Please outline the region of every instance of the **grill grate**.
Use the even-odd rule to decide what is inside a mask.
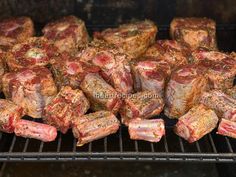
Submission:
[[[123,126],[121,126],[118,132],[103,139],[92,142],[81,147],[76,147],[76,140],[73,136],[71,131],[64,135],[65,134],[58,133],[58,137],[54,142],[48,143],[41,142],[37,140],[18,137],[13,134],[0,133],[0,161],[75,161],[79,160],[83,161],[94,160],[98,161],[105,160],[109,160],[116,161],[120,160],[127,161],[169,161],[200,162],[236,162],[236,140],[218,135],[216,135],[215,129],[212,133],[205,136],[200,140],[194,143],[190,144],[181,138],[174,134],[172,128],[176,121],[170,120],[163,115],[159,117],[164,117],[166,125],[166,134],[159,143],[152,143],[141,141],[134,141],[129,139],[127,128]],[[219,49],[229,51],[236,50],[233,39],[236,37],[236,25],[218,25],[217,29],[219,45]],[[159,26],[159,31],[158,38],[163,39],[168,38],[168,26]],[[94,31],[113,26],[89,26],[88,24],[90,34]]]

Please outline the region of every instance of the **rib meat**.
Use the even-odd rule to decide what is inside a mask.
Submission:
[[[7,53],[7,64],[10,70],[12,71],[16,71],[23,68],[31,68],[37,66],[44,66],[48,65],[51,60],[61,60],[57,51],[57,48],[50,44],[48,40],[42,37],[34,37],[27,39],[25,42],[17,44]]]
[[[202,69],[203,71],[204,69],[207,77],[208,77],[209,83],[210,88],[215,89],[223,89],[221,90],[227,89],[233,87],[233,84],[236,73],[236,60],[228,55],[224,53],[214,51],[198,50],[192,53],[193,59]]]
[[[159,60],[153,57],[144,57],[133,60],[132,59],[131,66],[134,79],[134,85],[135,91],[153,91],[162,96],[164,92],[165,83],[167,79],[171,72],[171,70],[170,66],[167,62],[163,60]]]
[[[4,99],[0,99],[0,131],[2,131],[8,133],[13,133],[15,128],[16,122],[21,119],[21,118],[24,114],[23,108],[19,106],[18,106],[12,102],[8,100]]]
[[[45,37],[49,40],[53,42],[56,47],[58,47],[59,51],[61,52],[66,51],[72,53],[73,53],[77,52],[78,48],[80,48],[84,46],[84,45],[88,43],[89,37],[86,29],[85,24],[82,20],[76,17],[71,15],[72,16],[67,16],[50,23],[49,23],[44,27],[42,31]]]
[[[117,28],[113,28],[113,29],[110,28],[105,30],[100,33],[95,33],[95,37],[98,38],[102,39],[109,43],[109,44],[113,44],[121,48],[133,58],[135,58],[141,56],[145,51],[155,40],[157,32],[157,28],[153,22],[148,20],[144,20],[146,21],[141,21],[133,23],[125,24],[121,25]]]
[[[236,100],[227,95],[221,91],[219,90],[212,90],[208,92],[204,92],[200,100],[201,103],[212,109],[217,113],[218,117],[222,117],[226,119],[228,119],[232,121],[236,121]]]
[[[208,108],[201,104],[193,107],[189,110],[186,114],[179,118],[174,130],[176,134],[188,141],[190,143],[194,142],[200,139],[205,135],[210,132],[217,126],[218,118],[214,111]]]
[[[225,119],[221,119],[220,124],[219,123],[217,134],[223,135],[224,136],[228,136],[234,138],[236,138],[236,122],[229,120]]]
[[[43,109],[51,100],[56,94],[57,90],[51,74],[47,68],[41,67],[35,67],[31,69],[22,69],[17,72],[11,72],[4,75],[2,80],[3,84],[3,91],[6,97],[25,109],[26,114],[34,118],[40,118],[42,114]]]
[[[100,68],[98,67],[82,61],[80,61],[78,57],[73,57],[66,53],[64,53],[61,55],[61,59],[53,61],[52,63],[51,70],[53,74],[54,79],[59,89],[60,88],[63,86],[69,86],[73,88],[74,89],[78,88],[80,84],[84,78],[88,73],[98,73],[100,70]]]
[[[123,123],[126,125],[128,125],[130,120],[132,119],[139,118],[146,119],[152,117],[156,115],[159,115],[162,110],[163,110],[164,104],[163,99],[159,96],[161,95],[154,93],[156,92],[148,91],[141,91],[143,92],[138,92],[134,94],[130,95],[124,100],[124,104],[121,108],[120,112],[122,120],[122,124]]]
[[[71,122],[86,113],[90,106],[89,102],[81,90],[77,89],[73,90],[71,87],[67,86],[63,87],[62,87],[60,91],[55,98],[53,98],[49,104],[44,108],[43,117],[44,122],[55,127],[63,133],[66,133],[69,128],[71,127]]]
[[[103,78],[115,88],[118,92],[123,93],[125,94],[130,93],[133,91],[133,83],[130,66],[128,62],[129,58],[126,54],[123,53],[123,51],[109,44],[107,44],[101,41],[95,40],[97,41],[94,41],[78,55],[79,56],[81,61],[92,64],[98,67],[102,70],[102,74]]]
[[[201,47],[210,49],[215,50],[217,49],[216,34],[216,25],[214,21],[210,19],[206,18],[174,18],[171,23],[170,26],[170,34],[172,38],[183,44],[193,50],[198,48]]]
[[[164,121],[161,119],[155,119],[147,120],[136,118],[138,119],[134,119],[130,120],[128,127],[129,135],[130,135],[130,139],[139,140],[143,140],[151,142],[159,142],[163,135],[165,135],[165,128]]]
[[[111,112],[107,111],[99,111],[97,112],[91,113],[80,117],[73,122],[73,128],[72,128],[74,136],[78,139],[77,146],[81,146],[89,142],[102,138],[111,134],[116,133],[119,128],[120,124],[118,119]]]
[[[184,115],[189,109],[197,103],[203,91],[207,90],[207,80],[205,76],[203,71],[195,65],[191,64],[192,65],[186,65],[177,70],[172,73],[170,80],[167,85],[165,96],[166,101],[165,114],[166,115],[170,118],[179,118],[179,117]]]
[[[119,109],[121,105],[122,101],[121,101],[119,93],[110,85],[107,83],[105,81],[102,77],[97,74],[93,74],[91,73],[86,75],[80,86],[81,89],[85,94],[89,100],[91,104],[91,108],[95,111],[102,110],[108,110],[114,113],[116,113]]]
[[[171,67],[172,71],[173,70],[179,67],[188,63],[189,55],[190,55],[187,49],[175,40],[157,40],[155,44],[154,44],[148,48],[144,55],[146,56],[153,57],[163,60],[166,62],[168,62]]]
[[[28,17],[22,17],[11,18],[5,19],[0,22],[0,49],[4,51],[8,51],[12,46],[20,42],[22,42],[26,40],[28,38],[33,36],[34,34],[34,28],[33,21]]]

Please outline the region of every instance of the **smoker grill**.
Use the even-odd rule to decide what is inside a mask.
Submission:
[[[215,131],[205,136],[200,140],[194,143],[190,144],[173,133],[172,128],[176,121],[169,119],[163,115],[159,117],[164,117],[166,125],[166,134],[159,143],[152,143],[141,141],[134,141],[129,139],[127,128],[123,126],[119,129],[118,133],[96,141],[92,142],[81,147],[76,147],[76,141],[71,132],[64,135],[60,133],[55,141],[50,143],[45,143],[37,140],[18,137],[13,134],[0,133],[0,161],[93,161],[106,161],[110,160],[115,161],[159,161],[210,162],[236,162],[236,140],[218,135],[217,136]],[[235,40],[236,34],[236,24],[231,23],[217,24],[217,36],[219,48],[224,51],[229,51],[236,50]],[[114,25],[100,24],[93,23],[95,24],[87,24],[88,31],[91,35],[94,31],[98,31],[110,27],[114,27]],[[165,39],[169,38],[169,25],[159,25],[157,22],[159,31],[158,36],[159,39]],[[41,28],[44,24],[40,21],[40,23],[35,25],[38,31],[37,35],[40,35]],[[69,1],[74,9],[79,8],[79,5],[73,5],[74,1]],[[11,9],[12,15],[19,15],[19,14]],[[23,1],[22,6],[15,6],[22,9],[26,1]],[[12,3],[5,6],[11,7]],[[67,2],[64,6],[68,6]],[[34,3],[30,4],[33,6]]]

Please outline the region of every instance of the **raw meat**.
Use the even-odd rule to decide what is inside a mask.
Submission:
[[[179,67],[188,63],[189,55],[190,55],[187,49],[175,40],[157,40],[155,44],[148,48],[144,55],[146,56],[153,57],[163,60],[169,63],[172,69],[173,70]]]
[[[122,105],[120,112],[122,120],[122,124],[123,123],[126,125],[128,125],[130,120],[132,119],[139,118],[145,119],[161,114],[159,113],[163,110],[164,104],[163,100],[160,96],[160,95],[152,91],[144,91],[142,92],[138,92],[134,94],[128,96],[124,101],[124,105]]]
[[[177,70],[172,73],[170,80],[167,85],[165,96],[166,105],[165,110],[165,115],[166,115],[170,118],[178,118],[182,116],[193,106],[198,102],[199,98],[203,92],[204,91],[208,88],[207,79],[205,76],[203,71],[195,65],[194,64],[190,64],[184,66]]]
[[[27,39],[25,42],[17,44],[7,53],[7,64],[10,70],[12,71],[16,71],[23,68],[31,68],[37,66],[45,66],[49,64],[50,60],[61,60],[57,51],[57,48],[50,44],[48,40],[42,37],[34,37]]]
[[[53,61],[51,66],[51,70],[53,74],[54,79],[59,89],[60,88],[63,86],[69,86],[73,88],[74,89],[79,88],[80,83],[81,83],[85,76],[89,73],[98,73],[100,70],[100,68],[98,67],[82,61],[80,61],[78,57],[73,57],[66,53],[64,53],[61,55],[61,59]]]
[[[131,67],[134,79],[134,87],[135,91],[153,91],[162,96],[163,96],[164,92],[164,89],[167,78],[170,76],[171,70],[170,66],[167,62],[163,60],[159,60],[153,57],[142,57],[131,61]]]
[[[200,139],[205,135],[209,133],[217,126],[218,118],[214,111],[208,108],[201,104],[193,107],[189,110],[186,114],[179,118],[174,130],[176,134],[188,141],[190,143],[194,142]]]
[[[234,138],[236,138],[236,122],[225,119],[221,119],[220,124],[219,123],[217,134],[223,135],[224,136],[228,136]]]
[[[155,40],[157,32],[157,28],[153,22],[148,20],[144,20],[146,21],[141,21],[133,23],[125,24],[121,25],[117,28],[110,28],[105,30],[100,33],[95,33],[95,37],[98,38],[102,39],[111,44],[113,44],[121,48],[133,58],[140,57],[138,56],[142,55],[145,51]]]
[[[63,133],[66,133],[67,131],[71,126],[71,122],[87,112],[87,109],[88,111],[90,105],[89,102],[81,90],[77,89],[73,90],[71,87],[67,86],[63,87],[62,87],[60,91],[55,98],[53,98],[49,104],[44,108],[43,117],[44,122],[55,127]]]
[[[105,137],[111,134],[116,133],[119,128],[120,124],[118,119],[115,116],[115,115],[108,111],[99,111],[97,112],[91,113],[80,117],[73,122],[73,126],[72,130],[75,137],[76,138],[78,138],[77,146],[81,146],[89,142]]]
[[[228,119],[232,121],[236,121],[236,100],[232,98],[228,95],[219,90],[212,90],[208,92],[204,92],[200,100],[201,103],[208,107],[212,109],[217,113],[218,117]]]
[[[48,24],[44,27],[42,31],[45,37],[49,40],[53,42],[56,47],[58,47],[61,52],[66,51],[72,53],[73,53],[77,52],[78,48],[82,47],[88,43],[89,37],[86,29],[85,24],[82,20],[76,17],[71,15],[72,16],[67,16],[55,21]]]
[[[43,109],[51,100],[57,93],[57,89],[50,72],[47,68],[41,67],[35,67],[30,69],[22,69],[17,72],[11,72],[4,75],[2,80],[3,86],[3,91],[6,97],[25,109],[26,114],[34,118],[40,118],[42,114]]]
[[[8,51],[14,45],[20,42],[22,42],[26,40],[28,38],[33,36],[34,34],[34,26],[32,20],[28,17],[22,17],[11,18],[5,19],[0,22],[0,49],[4,51]]]
[[[206,18],[197,18],[191,17],[193,18],[174,18],[171,23],[170,26],[170,34],[172,38],[183,44],[188,47],[192,50],[196,49],[200,47],[206,48],[214,50],[217,50],[216,33],[216,25],[214,21],[210,19]]]
[[[130,66],[128,62],[130,60],[128,56],[124,54],[122,50],[117,48],[110,44],[107,44],[101,41],[97,40],[95,40],[86,48],[78,55],[81,61],[92,64],[98,67],[102,70],[102,75],[105,80],[109,83],[119,92],[123,94],[132,93],[133,89],[133,83]]]
[[[93,74],[91,73],[86,75],[80,86],[81,89],[85,94],[89,100],[91,104],[91,109],[95,111],[102,110],[108,110],[114,113],[116,113],[119,109],[122,103],[120,94],[110,85],[107,83],[105,81],[102,77],[97,74]]]
[[[22,118],[24,114],[23,108],[19,106],[18,106],[9,100],[4,99],[0,99],[0,131],[2,131],[8,133],[13,133],[15,128],[16,122]]]

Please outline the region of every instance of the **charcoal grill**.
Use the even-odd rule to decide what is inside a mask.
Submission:
[[[116,134],[108,136],[109,137],[92,142],[81,147],[76,147],[76,140],[70,131],[64,135],[60,133],[55,141],[50,143],[45,143],[37,140],[21,138],[11,134],[0,133],[0,161],[83,161],[161,161],[204,162],[236,162],[236,140],[218,135],[217,136],[215,131],[205,136],[200,140],[194,143],[190,144],[181,138],[174,134],[172,128],[176,121],[170,120],[163,115],[159,117],[164,117],[166,125],[166,134],[159,143],[152,143],[141,141],[134,141],[129,139],[127,128],[122,126]],[[236,50],[235,40],[236,34],[236,24],[217,24],[217,36],[219,48],[224,51],[229,51]],[[159,30],[158,35],[158,39],[167,39],[169,35],[169,25],[158,25]],[[101,30],[110,27],[114,27],[114,25],[107,25],[87,24],[88,31],[91,35],[95,31]],[[38,29],[38,36],[40,33],[41,27],[45,24],[40,23],[35,25]],[[74,6],[75,10],[81,6],[75,5],[75,1],[70,1],[72,7]],[[11,9],[13,15],[20,15],[17,13]],[[25,6],[26,1],[24,1],[22,6]],[[15,8],[22,8],[20,5]],[[33,6],[34,3],[30,4]]]

